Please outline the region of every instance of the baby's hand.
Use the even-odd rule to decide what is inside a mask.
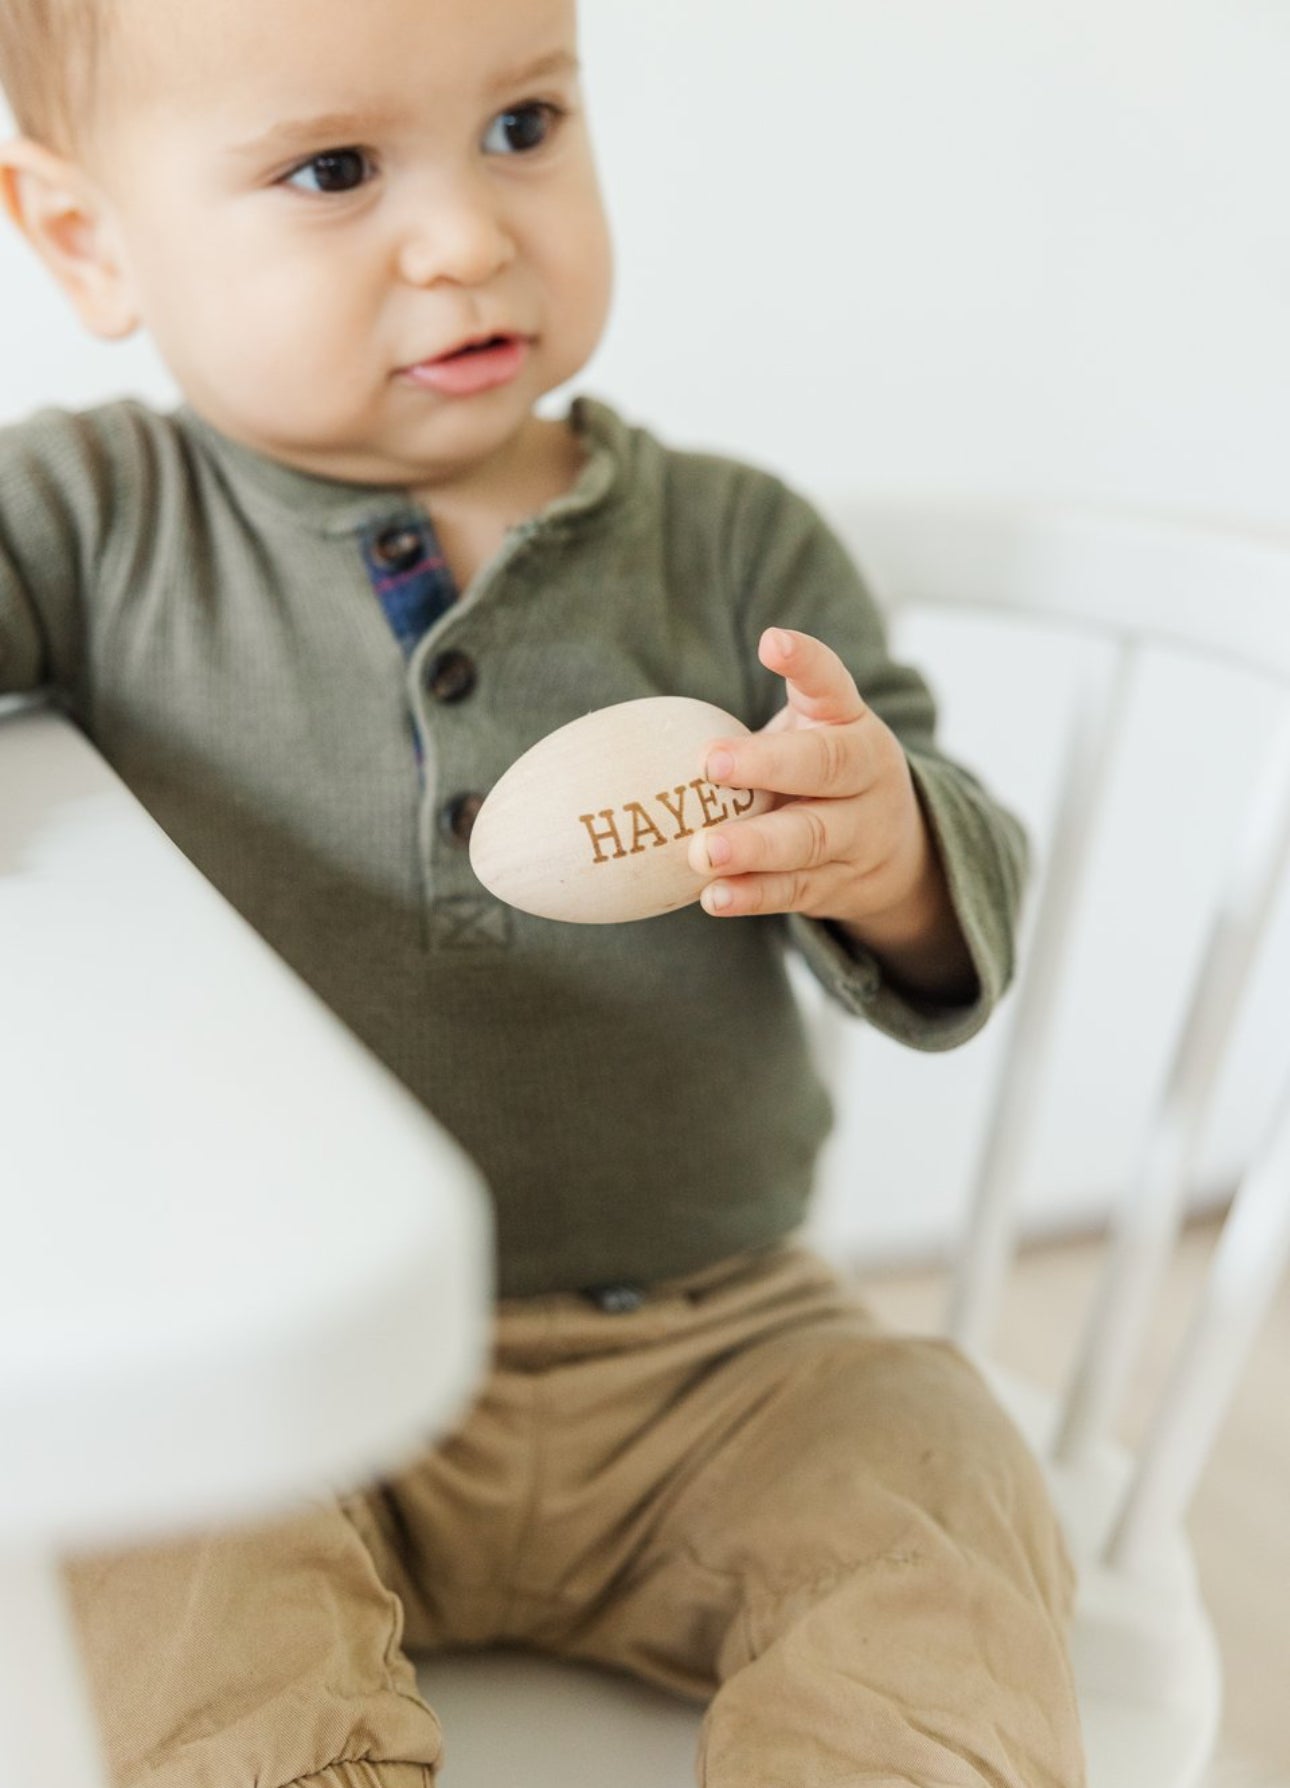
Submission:
[[[689,861],[697,873],[715,875],[700,897],[706,912],[718,917],[790,911],[836,922],[882,958],[895,977],[916,989],[950,999],[971,998],[975,977],[902,747],[894,734],[862,700],[850,672],[830,648],[810,635],[772,627],[759,640],[760,662],[786,680],[787,704],[760,733],[711,743],[704,773],[713,784],[769,790],[779,798],[773,811],[701,832],[690,845]]]

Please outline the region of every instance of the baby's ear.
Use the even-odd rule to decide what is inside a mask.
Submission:
[[[117,339],[134,333],[140,321],[107,206],[78,166],[28,138],[0,142],[0,203],[70,299],[85,328],[102,339]]]

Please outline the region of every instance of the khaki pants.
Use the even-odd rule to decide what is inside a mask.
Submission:
[[[655,1289],[638,1308],[613,1314],[574,1294],[501,1305],[494,1368],[465,1423],[396,1477],[340,1503],[312,1503],[270,1525],[73,1562],[67,1577],[118,1788],[430,1788],[442,1750],[440,1724],[418,1695],[409,1653],[507,1642],[613,1665],[709,1703],[697,1772],[708,1788],[794,1788],[897,1783],[1073,1788],[1082,1781],[1081,1745],[1064,1640],[1073,1580],[1036,1465],[974,1371],[950,1345],[883,1333],[834,1274],[806,1250],[785,1245]]]

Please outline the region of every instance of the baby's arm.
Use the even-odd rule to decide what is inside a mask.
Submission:
[[[0,429],[0,694],[31,692],[61,681],[78,652],[81,576],[75,499],[68,493],[78,480],[62,475],[75,427],[74,419],[59,412],[43,412],[27,421]]]
[[[862,700],[851,672],[832,649],[809,634],[770,627],[759,640],[760,662],[785,681],[787,704],[761,733],[714,742],[704,772],[713,783],[769,790],[781,798],[773,812],[697,835],[689,852],[695,872],[715,874],[701,898],[707,912],[724,917],[763,912],[796,912],[836,924],[880,961],[886,974],[909,992],[944,1005],[970,1003],[979,993],[978,977],[949,893],[944,867],[916,793],[908,761],[897,736]]]
[[[28,569],[39,552],[35,539],[48,531],[32,524],[32,513],[40,502],[30,484],[30,472],[21,452],[15,450],[12,430],[0,431],[0,696],[37,690],[48,680],[48,656],[36,591],[41,580]]]
[[[972,773],[945,755],[936,739],[936,705],[923,675],[890,655],[883,617],[848,552],[812,504],[771,476],[745,469],[726,522],[728,596],[743,645],[749,690],[742,718],[763,732],[736,743],[739,752],[777,753],[778,769],[761,768],[785,799],[745,842],[767,854],[764,864],[739,859],[740,876],[701,867],[734,889],[744,876],[790,876],[793,884],[766,885],[761,910],[786,912],[789,934],[831,997],[887,1034],[922,1050],[950,1049],[978,1032],[1011,979],[1028,854],[1023,830]],[[786,659],[764,638],[768,630],[791,632],[796,644]],[[784,828],[766,844],[766,826],[782,819]],[[744,825],[713,828],[730,839]]]
[[[127,575],[141,535],[154,525],[147,512],[146,480],[126,475],[130,404],[120,404],[82,413],[48,409],[0,429],[0,694],[53,690],[76,718],[83,719],[89,705],[88,678],[89,638],[106,576]]]

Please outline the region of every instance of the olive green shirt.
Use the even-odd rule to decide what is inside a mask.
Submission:
[[[373,591],[370,544],[428,518],[406,490],[324,480],[230,442],[185,407],[166,415],[130,400],[75,414],[50,409],[0,432],[0,691],[46,689],[75,720],[178,846],[478,1161],[496,1200],[499,1291],[509,1296],[678,1275],[779,1238],[799,1224],[830,1115],[785,973],[785,946],[795,945],[835,998],[885,1032],[920,1049],[945,1049],[976,1033],[1009,980],[1025,849],[1018,826],[934,746],[934,704],[921,677],[889,659],[880,617],[850,561],[812,507],[773,476],[718,456],[675,451],[585,398],[569,413],[589,452],[576,487],[509,532],[500,550],[405,657]],[[820,636],[846,660],[865,699],[903,740],[981,983],[974,1004],[942,1010],[903,999],[872,958],[824,925],[780,916],[713,921],[698,906],[635,923],[584,926],[539,919],[502,906],[474,879],[464,841],[463,798],[484,793],[522,752],[560,725],[603,705],[664,693],[710,700],[757,729],[783,704],[783,686],[756,659],[760,631],[777,622]],[[474,680],[441,675],[446,651]]]

